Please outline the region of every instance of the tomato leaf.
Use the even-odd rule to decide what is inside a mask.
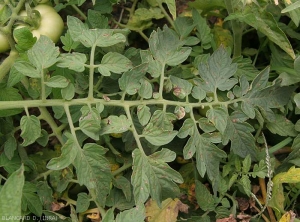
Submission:
[[[206,186],[197,180],[195,182],[196,186],[195,190],[196,194],[196,198],[198,203],[200,207],[203,211],[213,211],[215,208],[215,203],[213,195],[211,194]]]
[[[137,109],[137,114],[140,124],[143,126],[147,124],[151,117],[151,115],[150,108],[147,106],[143,105],[139,105]]]
[[[88,189],[94,201],[98,202],[101,206],[105,206],[106,198],[110,190],[110,185],[112,177],[110,169],[110,165],[108,160],[103,156],[108,150],[96,144],[88,143],[84,145],[83,149],[78,150],[78,153],[73,163],[76,169],[79,185],[85,185]]]
[[[131,125],[131,121],[129,121],[125,115],[118,116],[114,116],[112,115],[107,118],[102,120],[101,123],[101,128],[100,133],[101,135],[105,134],[116,133],[121,133],[125,132],[129,129]]]
[[[42,204],[39,197],[36,192],[37,190],[35,185],[31,183],[27,182],[26,181],[23,188],[22,201],[22,210],[25,211],[28,209],[37,216],[41,216],[43,208],[42,209]]]
[[[191,52],[191,48],[187,47],[183,47],[181,46],[185,43],[184,42],[179,40],[179,38],[175,32],[166,26],[164,26],[163,30],[159,29],[156,31],[152,32],[152,33],[149,39],[149,44],[150,50],[152,54],[155,59],[156,60],[163,64],[166,64],[171,66],[175,66],[185,61]]]
[[[161,206],[162,196],[163,192],[167,192],[170,191],[172,195],[176,195],[179,191],[177,185],[174,183],[182,183],[183,180],[180,174],[176,171],[169,167],[166,163],[170,161],[170,160],[174,160],[176,156],[175,152],[171,151],[167,149],[163,149],[157,153],[147,156],[142,153],[137,149],[135,149],[132,154],[133,158],[133,172],[132,176],[131,181],[133,188],[134,197],[136,204],[143,204],[148,198],[151,194],[151,198],[156,201],[159,206]],[[165,156],[169,156],[166,162]]]
[[[255,139],[253,135],[250,133],[254,131],[254,129],[250,124],[243,121],[237,117],[236,113],[234,113],[228,118],[227,123],[226,129],[225,129],[223,137],[223,144],[227,143],[227,139],[231,139],[231,148],[233,152],[234,153],[242,157],[246,157],[249,153],[251,155],[251,159],[256,160],[257,158],[257,149],[255,143]]]
[[[295,125],[283,115],[275,114],[276,120],[273,122],[268,122],[266,125],[266,126],[273,134],[277,134],[281,136],[290,136],[294,137],[297,136],[297,133],[295,129]]]
[[[74,52],[70,54],[60,54],[57,65],[58,67],[67,68],[78,72],[82,72],[85,70],[85,66],[84,66],[87,60],[87,59],[86,55],[81,53]]]
[[[39,70],[45,69],[48,68],[57,62],[57,58],[59,54],[59,48],[54,46],[55,45],[52,40],[48,37],[42,35],[39,39],[30,50],[27,51],[28,58],[31,63]]]
[[[109,76],[112,74],[109,72],[120,74],[132,68],[132,64],[130,60],[126,57],[118,53],[114,52],[109,52],[102,57],[101,63],[98,67],[99,72],[103,75],[105,76]]]
[[[199,173],[201,177],[204,177],[205,173],[207,173],[209,179],[212,181],[213,185],[217,185],[219,178],[219,165],[222,158],[226,158],[226,153],[213,144],[206,138],[201,135],[198,130],[196,125],[192,119],[188,118],[184,122],[183,126],[180,129],[178,135],[179,138],[184,138],[190,135],[190,137],[183,150],[183,154],[185,159],[191,159],[196,152],[196,166]]]
[[[230,15],[225,20],[238,19],[243,22],[244,22],[258,30],[267,36],[270,40],[276,44],[282,49],[291,57],[295,60],[295,54],[293,49],[288,39],[285,34],[279,27],[277,23],[272,14],[264,10],[258,10],[257,8],[253,7],[245,8],[242,13],[234,13]]]
[[[50,87],[57,88],[64,88],[68,86],[69,82],[70,81],[63,76],[57,75],[58,76],[54,76],[47,80],[47,82],[45,82],[45,86],[46,85]]]
[[[203,89],[208,92],[214,92],[218,89],[222,91],[229,90],[238,82],[235,78],[231,78],[235,73],[237,69],[237,64],[233,63],[231,58],[227,51],[222,47],[220,47],[211,55],[207,62],[201,62],[198,67],[200,76],[205,81],[200,83],[202,88]]]
[[[135,67],[129,71],[125,72],[118,81],[119,81],[119,83],[120,89],[130,95],[133,95],[137,93],[141,86],[140,80],[143,78],[146,73],[148,66],[148,65],[149,64],[145,63]]]
[[[87,47],[91,47],[94,45],[96,45],[100,47],[106,47],[114,45],[121,42],[126,42],[126,37],[125,35],[121,33],[117,33],[112,29],[89,29],[77,18],[76,17],[68,16],[67,19],[67,23],[70,33],[71,36],[74,41],[80,41],[83,45]]]
[[[39,119],[35,116],[31,115],[32,116],[24,116],[22,117],[20,122],[21,132],[21,137],[23,138],[23,142],[22,145],[27,146],[33,143],[40,137],[41,133],[41,128]]]
[[[88,195],[85,193],[79,193],[78,192],[77,197],[76,212],[79,213],[86,211],[89,208],[90,202]]]
[[[84,133],[88,136],[96,140],[99,140],[100,131],[101,127],[101,118],[99,113],[95,107],[94,109],[94,107],[90,109],[88,106],[83,106],[81,109],[82,116],[80,117],[79,122],[79,126],[83,133]]]
[[[24,174],[24,166],[22,165],[18,170],[12,173],[3,186],[0,191],[0,207],[1,217],[8,218],[12,217],[13,218],[8,220],[14,222],[19,222],[19,219],[16,218],[20,217],[22,215],[21,210],[22,193],[25,179]],[[13,219],[14,216],[16,219]]]
[[[67,167],[71,164],[72,164],[78,153],[78,148],[74,138],[70,135],[67,135],[68,139],[67,141],[61,148],[62,151],[61,156],[52,159],[48,162],[47,167],[48,169],[57,170],[63,169]]]

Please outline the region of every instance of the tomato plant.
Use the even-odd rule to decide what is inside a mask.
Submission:
[[[299,196],[300,170],[299,166],[300,132],[299,110],[300,106],[299,77],[300,68],[298,27],[300,23],[299,3],[291,1],[196,0],[192,2],[147,0],[119,1],[50,1],[45,6],[36,1],[18,0],[0,0],[0,4],[5,5],[0,11],[0,33],[4,33],[11,49],[0,56],[0,221],[7,221],[95,221],[110,222],[219,221],[299,221]]]

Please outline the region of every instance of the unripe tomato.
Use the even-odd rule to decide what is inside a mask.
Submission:
[[[64,27],[64,23],[62,19],[59,14],[55,11],[53,7],[43,4],[38,5],[32,9],[39,11],[40,15],[41,15],[41,19],[39,27],[35,28],[32,28],[31,33],[32,31],[33,36],[34,36],[38,38],[42,35],[44,35],[48,37],[55,43],[58,41],[63,31]],[[21,11],[20,15],[25,16],[27,15],[25,11]],[[25,26],[19,26],[16,28],[20,28]]]
[[[10,49],[10,46],[6,36],[4,34],[0,33],[0,53],[4,52]]]

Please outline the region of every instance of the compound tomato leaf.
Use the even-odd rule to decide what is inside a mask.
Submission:
[[[115,52],[108,52],[108,53],[104,55],[101,61],[101,63],[98,67],[99,72],[103,75],[106,76],[107,76],[107,69],[109,73],[110,76],[110,72],[120,74],[123,72],[128,71],[131,67],[132,69],[132,62],[126,57],[125,56]],[[102,71],[103,67],[105,71],[103,73]]]
[[[74,161],[73,165],[75,166],[77,174],[79,185],[85,185],[88,189],[94,201],[95,201],[102,206],[105,206],[106,198],[110,190],[110,186],[112,178],[109,161],[103,156],[108,150],[96,144],[88,143],[84,145],[83,149],[78,150],[78,153]]]
[[[34,45],[27,53],[29,61],[39,70],[42,70],[48,68],[57,62],[57,58],[59,54],[59,48],[54,46],[55,45],[52,40],[48,37],[42,35],[39,39]]]
[[[128,130],[131,126],[131,121],[129,121],[127,117],[124,115],[116,116],[112,115],[107,118],[102,120],[101,122],[101,126],[100,135],[114,133],[122,133],[128,131]]]
[[[24,166],[22,165],[18,170],[12,173],[3,186],[0,191],[0,208],[1,216],[2,220],[5,220],[13,222],[17,222],[21,221],[17,218],[22,215],[21,210],[22,193],[25,179],[24,174]]]
[[[87,58],[85,54],[75,52],[71,53],[65,54],[60,54],[60,56],[58,59],[57,67],[66,68],[79,72],[83,72],[85,69],[85,63],[87,62]]]
[[[166,164],[165,160],[165,156],[171,153],[172,158],[176,156],[173,152],[166,149],[162,150],[161,153],[157,154],[155,153],[149,156],[147,156],[139,150],[135,149],[132,154],[133,158],[133,172],[132,176],[131,181],[133,188],[134,197],[136,204],[143,204],[147,200],[150,195],[153,200],[157,201],[158,205],[161,206],[162,196],[162,190],[174,189],[174,186],[178,186],[174,183],[183,183],[183,179],[179,172],[175,171]]]
[[[20,122],[21,132],[21,137],[23,138],[23,142],[22,145],[27,146],[33,143],[40,137],[41,133],[41,128],[40,121],[36,116],[30,115],[32,116],[24,116],[22,117]]]
[[[191,48],[189,47],[181,47],[184,43],[184,41],[180,41],[179,36],[172,30],[166,26],[164,26],[162,31],[160,28],[156,31],[152,32],[152,33],[149,39],[149,44],[150,50],[153,55],[154,58],[162,64],[166,64],[171,66],[175,66],[183,62],[187,59],[191,52]]]
[[[118,81],[119,83],[120,89],[130,95],[133,95],[137,93],[141,86],[140,80],[143,78],[146,73],[148,67],[148,63],[144,63],[140,65],[135,67],[132,69],[124,73]]]
[[[28,209],[31,212],[37,216],[41,217],[43,208],[39,197],[36,192],[37,192],[37,190],[36,185],[33,184],[29,182],[25,182],[23,189],[22,200],[22,210],[25,211]]]
[[[73,137],[71,136],[70,135],[66,143],[61,147],[61,152],[62,150],[61,156],[54,158],[49,161],[47,165],[47,168],[53,170],[60,170],[65,168],[72,164],[78,153],[79,148],[78,148],[76,143]]]

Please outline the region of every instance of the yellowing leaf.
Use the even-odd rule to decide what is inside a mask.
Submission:
[[[295,217],[295,213],[293,211],[289,211],[287,212],[280,218],[279,222],[290,222],[294,221]]]
[[[300,168],[295,168],[293,165],[287,172],[283,172],[276,175],[273,179],[273,193],[272,198],[269,203],[269,207],[270,206],[279,211],[282,213],[285,213],[284,208],[284,202],[285,198],[284,196],[282,183],[296,183],[300,182]]]
[[[179,199],[175,198],[174,200],[170,198],[168,198],[162,202],[162,205],[160,209],[156,203],[157,202],[151,199],[145,204],[146,208],[146,217],[148,222],[162,222],[160,221],[169,222],[176,222],[177,220],[178,213],[179,211],[187,213],[188,211],[188,205],[182,203]]]

